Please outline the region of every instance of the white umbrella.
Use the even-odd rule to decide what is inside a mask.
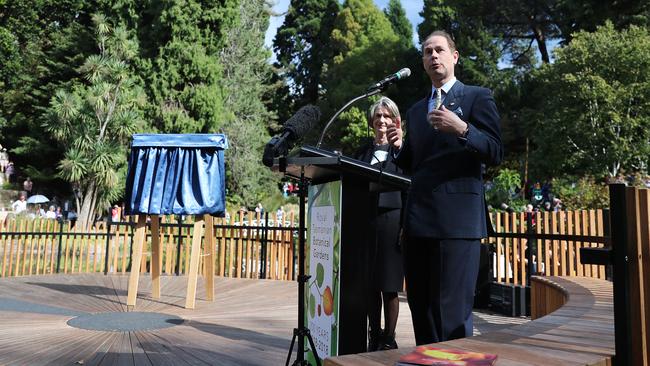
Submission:
[[[42,203],[49,202],[49,200],[46,196],[40,195],[37,194],[37,195],[30,196],[26,201],[28,203],[33,204],[37,204]]]

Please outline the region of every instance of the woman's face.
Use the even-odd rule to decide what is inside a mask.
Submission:
[[[390,125],[394,124],[393,117],[389,110],[381,105],[375,112],[373,117],[372,124],[375,134],[375,135],[382,134],[386,133],[387,129]]]

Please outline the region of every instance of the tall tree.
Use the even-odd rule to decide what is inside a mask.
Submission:
[[[292,0],[283,23],[278,29],[273,43],[273,47],[277,58],[277,65],[290,87],[290,95],[285,97],[286,101],[291,109],[300,107],[306,104],[314,104],[319,100],[323,83],[322,76],[325,65],[331,57],[331,52],[329,38],[339,7],[338,0]]]
[[[139,37],[148,40],[143,45],[142,56],[139,62],[139,71],[147,82],[147,92],[152,102],[147,111],[147,116],[153,120],[155,129],[167,133],[190,133],[216,131],[223,127],[224,121],[222,117],[225,113],[222,80],[223,65],[219,61],[219,53],[224,44],[225,34],[238,17],[237,0],[225,0],[214,2],[205,2],[197,0],[165,0],[151,3],[151,7],[146,10],[140,24]]]
[[[96,210],[107,205],[122,194],[126,163],[126,156],[128,141],[132,134],[142,128],[143,122],[142,108],[146,101],[144,93],[138,85],[131,69],[129,63],[137,54],[137,42],[131,39],[125,29],[119,28],[112,29],[103,16],[96,15],[92,18],[96,26],[96,35],[98,54],[89,56],[79,71],[84,78],[75,80],[69,89],[61,89],[53,96],[45,125],[48,132],[54,136],[64,149],[64,157],[58,165],[60,176],[71,183],[75,189],[78,218],[78,225],[83,228],[88,228],[94,221]]]
[[[266,0],[240,1],[238,19],[226,33],[225,46],[220,53],[220,62],[224,68],[224,102],[225,110],[223,130],[229,137],[229,148],[226,152],[228,199],[231,203],[238,206],[245,205],[251,206],[260,201],[271,192],[277,189],[277,179],[269,169],[261,168],[260,163],[264,144],[269,138],[267,131],[268,124],[275,119],[275,115],[268,110],[264,102],[264,96],[271,94],[274,87],[269,85],[273,70],[267,61],[270,56],[270,51],[264,47],[264,33],[268,27],[270,7]]]
[[[568,173],[588,174],[596,177],[617,176],[622,171],[647,173],[650,153],[650,33],[648,29],[634,26],[618,32],[610,22],[593,33],[582,32],[576,33],[571,43],[557,51],[555,62],[542,68],[538,73],[540,85],[536,97],[543,102],[530,121],[534,127],[535,161],[542,174],[553,176]]]
[[[385,14],[370,0],[346,0],[335,21],[335,25],[331,35],[331,41],[335,56],[330,60],[326,76],[327,96],[321,105],[326,115],[330,115],[353,97],[363,94],[371,83],[402,67],[404,48],[400,46],[400,39],[393,29]],[[331,148],[338,148],[349,154],[359,146],[359,131],[367,131],[365,113],[370,101],[361,101],[344,114],[328,133],[327,143],[337,143]],[[387,95],[394,97],[397,93],[395,88],[387,89]]]
[[[466,83],[486,86],[495,89],[500,83],[498,65],[501,53],[496,43],[483,22],[479,19],[465,17],[461,12],[462,8],[458,4],[459,0],[424,0],[423,9],[420,14],[425,20],[418,25],[418,34],[422,42],[432,32],[436,30],[445,30],[453,37],[461,57],[455,74]]]
[[[413,47],[413,38],[412,25],[406,16],[406,13],[402,5],[400,0],[390,0],[387,7],[384,12],[391,24],[394,31],[400,39],[400,43],[407,49]]]
[[[436,30],[445,30],[451,33],[453,24],[457,18],[457,11],[450,0],[423,0],[423,8],[419,15],[423,18],[423,22],[417,25],[417,30],[420,42],[424,42],[425,38],[431,33]]]
[[[621,29],[630,24],[638,24],[647,25],[650,8],[647,1],[640,0],[618,1],[614,2],[595,0],[515,0],[506,2],[495,0],[480,1],[476,0],[425,0],[422,15],[425,21],[418,29],[420,37],[432,29],[426,24],[431,22],[446,30],[453,32],[465,22],[474,23],[481,22],[488,31],[491,39],[497,42],[514,63],[520,63],[525,60],[535,64],[535,58],[530,57],[530,50],[537,50],[543,63],[549,63],[551,59],[551,42],[569,43],[573,33],[582,30],[592,31],[609,19],[615,22],[616,28]]]
[[[21,176],[30,175],[35,182],[35,189],[44,193],[46,188],[57,188],[65,190],[68,185],[56,176],[55,168],[62,155],[55,141],[44,130],[42,123],[49,101],[55,90],[67,84],[78,75],[76,69],[93,50],[91,38],[92,28],[89,16],[83,11],[85,0],[36,0],[31,2],[15,1],[0,1],[0,77],[0,138],[4,147],[8,148],[11,160],[15,162]]]

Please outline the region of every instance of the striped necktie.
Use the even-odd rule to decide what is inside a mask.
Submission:
[[[439,109],[442,103],[442,89],[440,88],[436,88],[436,92],[435,101],[434,105],[436,110]]]

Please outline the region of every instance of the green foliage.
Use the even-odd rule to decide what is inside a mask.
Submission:
[[[452,30],[452,25],[455,21],[457,12],[453,5],[453,2],[448,0],[423,0],[423,9],[419,14],[424,20],[422,23],[418,24],[417,29],[420,41],[420,43],[424,42],[427,36],[435,30],[447,30],[448,32]]]
[[[146,13],[149,26],[141,28],[147,40],[143,45],[142,58],[139,62],[139,66],[148,87],[147,93],[152,102],[147,108],[147,115],[153,122],[156,129],[164,133],[204,133],[216,131],[222,128],[224,123],[222,116],[227,112],[224,107],[224,92],[222,86],[223,65],[219,61],[219,52],[226,39],[225,34],[239,17],[236,0],[204,3],[196,0],[181,1],[167,0],[151,6]]]
[[[228,112],[221,116],[222,124],[221,130],[226,133],[229,139],[229,148],[226,152],[228,200],[235,206],[252,206],[273,192],[278,192],[277,185],[278,177],[260,163],[264,145],[269,140],[268,127],[276,118],[274,114],[268,111],[264,103],[264,96],[273,92],[274,88],[267,82],[272,76],[271,66],[266,62],[271,53],[263,46],[264,34],[268,25],[269,11],[264,0],[242,1],[239,5],[238,19],[225,34],[225,47],[220,51],[219,62],[223,65],[225,77],[222,82],[224,93],[224,107]]]
[[[370,127],[367,118],[367,113],[361,110],[357,107],[353,107],[341,114],[339,124],[344,127],[343,129],[343,135],[340,141],[341,146],[336,147],[338,150],[343,152],[347,155],[351,155],[362,146],[364,145],[364,141],[374,138],[374,133]],[[369,108],[365,108],[366,111]]]
[[[563,208],[569,210],[593,209],[600,208],[605,208],[609,207],[609,191],[607,186],[603,181],[599,182],[591,176],[587,176],[579,178],[569,177],[563,178],[557,178],[552,180],[553,189],[555,196],[561,199]]]
[[[354,97],[363,94],[372,82],[402,67],[402,58],[406,53],[385,14],[370,0],[348,0],[344,5],[335,22],[331,37],[334,51],[334,56],[327,72],[327,91],[325,101],[321,104],[325,115],[330,115]],[[365,114],[371,101],[365,100],[358,103],[356,108],[351,109],[340,116],[340,120],[330,129],[324,142],[332,148],[340,149],[348,154],[357,149],[359,140],[363,135],[363,126],[367,124]],[[397,93],[396,88],[391,88],[386,95],[390,97]]]
[[[531,121],[534,141],[536,146],[534,159],[541,171],[548,175],[556,176],[568,173],[601,177],[605,176],[616,177],[621,169],[629,172],[647,172],[650,153],[650,60],[650,35],[648,29],[633,26],[626,30],[618,31],[609,23],[593,33],[579,32],[569,45],[558,50],[556,62],[541,69],[537,74],[540,85],[538,91],[541,102],[540,108],[532,114]]]
[[[62,188],[65,184],[62,180],[56,178],[55,168],[62,155],[54,139],[45,132],[42,124],[47,106],[55,90],[66,84],[77,75],[76,68],[80,66],[92,46],[89,35],[90,21],[88,15],[79,11],[84,5],[84,0],[37,0],[28,2],[22,1],[11,1],[0,4],[0,69],[0,139],[9,152],[11,160],[15,162],[19,179],[29,174],[35,180],[35,188],[44,193],[51,187]]]
[[[515,193],[521,184],[521,178],[518,172],[511,169],[505,168],[500,170],[497,176],[493,180],[493,184],[490,190],[486,191],[486,201],[492,206],[496,208],[500,207],[504,203],[509,206],[514,206],[513,203],[517,198]],[[516,204],[520,205],[521,203]]]
[[[127,152],[128,142],[132,134],[142,128],[143,122],[142,109],[146,100],[143,90],[137,83],[129,64],[137,49],[137,42],[130,38],[125,30],[118,28],[113,31],[103,16],[97,14],[92,18],[96,26],[96,37],[99,54],[89,56],[79,70],[83,78],[74,81],[70,89],[59,89],[52,98],[45,125],[46,131],[57,140],[64,150],[64,156],[58,166],[60,176],[78,188],[77,209],[79,213],[79,225],[86,227],[91,224],[97,209],[108,205],[122,194]]]
[[[284,105],[278,105],[278,110],[287,109],[292,110],[293,106],[300,107],[306,104],[313,104],[319,100],[322,86],[322,74],[327,62],[331,57],[331,53],[329,37],[340,6],[336,0],[292,0],[283,23],[278,29],[273,43],[273,47],[277,57],[277,67],[287,83],[292,86],[286,89],[287,93],[290,89],[292,94],[284,96]],[[280,116],[288,118],[289,114]]]
[[[497,89],[506,78],[502,78],[497,66],[501,56],[501,52],[495,40],[480,17],[471,17],[468,13],[470,9],[462,0],[425,0],[422,15],[426,21],[418,25],[418,33],[422,43],[430,33],[436,30],[443,30],[449,33],[455,41],[460,57],[458,65],[455,71],[456,76],[465,83],[489,87],[495,90],[495,94],[499,93]]]
[[[406,49],[413,47],[413,39],[412,25],[406,16],[406,13],[402,5],[400,0],[390,0],[387,7],[384,11],[387,18],[391,24],[394,32],[399,36],[401,45]]]

